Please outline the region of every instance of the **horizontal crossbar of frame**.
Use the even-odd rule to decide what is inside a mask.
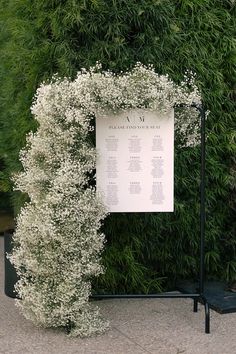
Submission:
[[[202,295],[198,294],[176,294],[166,293],[163,293],[159,294],[120,294],[122,295],[116,294],[96,294],[91,296],[91,298],[96,299],[110,299],[126,298],[124,299],[130,298],[134,299],[135,298],[179,298],[202,298]]]

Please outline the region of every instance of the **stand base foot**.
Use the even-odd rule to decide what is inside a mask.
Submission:
[[[195,299],[194,300],[193,312],[198,312],[198,301],[199,300]]]
[[[210,314],[209,305],[207,301],[205,299],[204,303],[205,309],[205,333],[208,334],[210,333]]]

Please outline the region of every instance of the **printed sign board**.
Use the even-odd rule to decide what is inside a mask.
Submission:
[[[96,171],[97,191],[103,195],[103,198],[109,212],[172,212],[174,208],[173,206],[174,182],[174,109],[165,114],[159,112],[147,111],[137,109],[116,114],[112,114],[96,118],[96,147],[98,153]]]

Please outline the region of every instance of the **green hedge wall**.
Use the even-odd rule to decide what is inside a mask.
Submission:
[[[11,190],[12,186],[9,177],[12,172],[19,170],[18,154],[25,141],[25,133],[36,127],[30,113],[31,100],[36,89],[40,82],[51,77],[54,72],[73,77],[78,69],[94,65],[96,61],[100,61],[105,69],[117,71],[129,69],[138,61],[145,64],[153,63],[159,73],[168,74],[176,81],[180,80],[187,68],[196,72],[198,84],[202,91],[205,105],[211,112],[207,122],[207,197],[206,264],[209,277],[231,279],[236,277],[236,237],[232,229],[234,217],[234,209],[230,200],[232,181],[232,157],[236,150],[234,137],[235,119],[234,93],[236,80],[235,68],[236,62],[235,36],[236,20],[235,1],[219,0],[51,0],[14,0],[8,1],[2,0],[0,43],[0,103],[1,107],[0,122],[0,157],[4,162],[5,169],[0,173],[2,190]],[[182,149],[177,147],[175,159],[175,213],[143,214],[122,214],[112,215],[107,218],[104,227],[107,237],[107,245],[104,257],[107,272],[95,285],[97,291],[128,292],[147,292],[173,286],[177,278],[195,277],[198,271],[199,233],[199,149],[186,148]],[[13,192],[12,199],[16,214],[26,197]]]

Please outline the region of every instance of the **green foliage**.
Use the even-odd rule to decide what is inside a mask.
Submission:
[[[206,262],[208,275],[212,277],[235,278],[236,241],[235,230],[235,207],[232,207],[232,157],[235,152],[235,142],[232,138],[236,120],[234,94],[236,79],[236,49],[235,42],[236,14],[234,2],[229,0],[144,0],[140,1],[120,0],[52,0],[44,1],[14,0],[10,1],[2,0],[2,9],[0,19],[0,60],[0,103],[1,107],[0,126],[0,158],[4,160],[5,167],[2,173],[2,180],[10,189],[9,176],[20,168],[18,157],[19,150],[25,144],[25,133],[36,128],[30,114],[30,107],[33,95],[39,83],[51,77],[56,71],[61,75],[74,76],[79,68],[93,66],[98,59],[105,69],[111,69],[117,72],[132,67],[137,60],[145,64],[153,63],[159,73],[168,74],[176,81],[180,81],[187,68],[197,73],[198,84],[202,91],[206,107],[211,111],[207,123],[207,157],[206,170],[207,174],[206,189],[207,224],[206,237]],[[171,286],[177,277],[196,276],[198,271],[199,237],[199,148],[177,148],[175,159],[175,214],[127,214],[111,215],[106,221],[104,227],[108,240],[104,261],[108,268],[107,275],[95,286],[105,291],[121,292],[136,291],[154,291],[161,286]],[[14,196],[14,206],[17,211],[22,204],[22,197]]]
[[[5,167],[4,164],[0,158],[0,215],[2,211],[3,212],[8,212],[6,213],[12,212],[11,207],[10,200],[9,185],[9,181],[6,177],[6,175],[4,172]]]

